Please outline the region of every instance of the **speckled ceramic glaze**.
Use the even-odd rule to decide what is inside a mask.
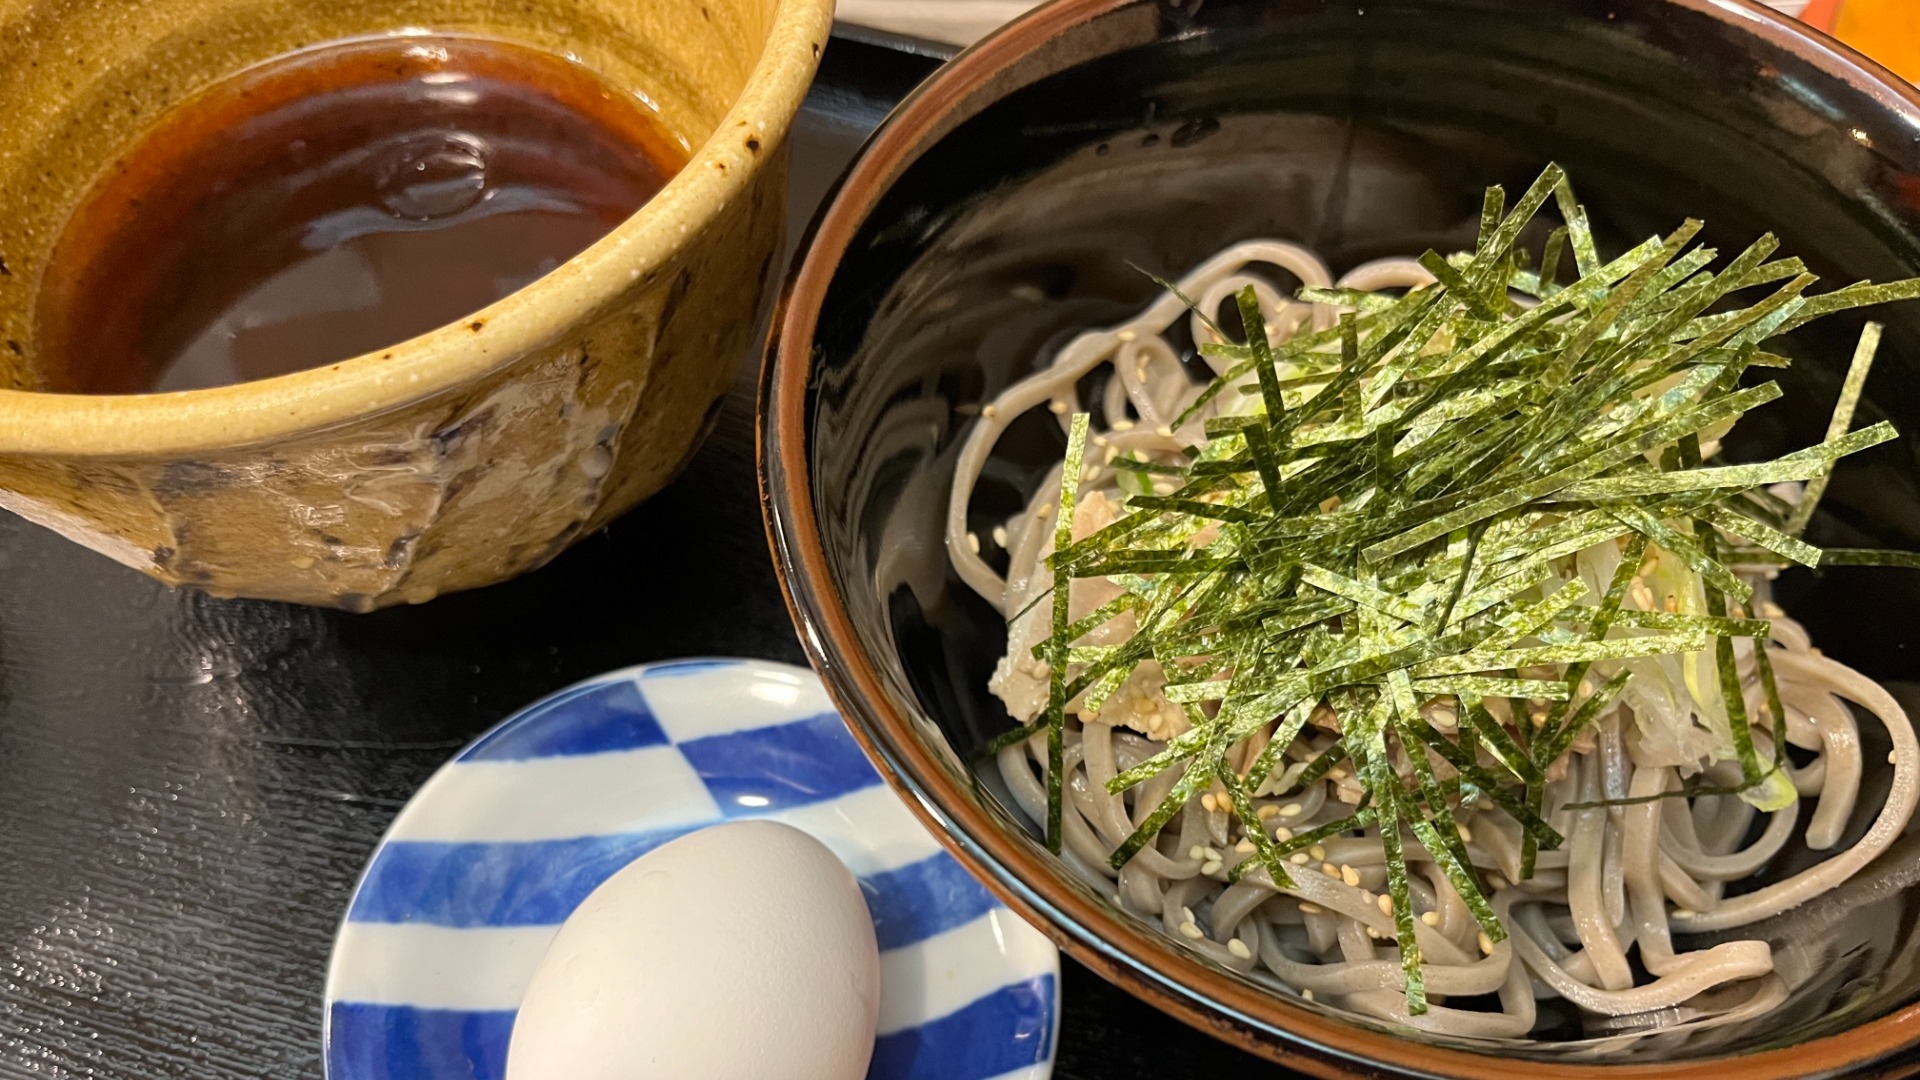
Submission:
[[[815,225],[811,250],[791,280],[762,387],[762,479],[771,538],[802,638],[858,740],[967,866],[1090,968],[1170,1013],[1243,1047],[1320,1076],[1707,1080],[1910,1075],[1920,1070],[1920,824],[1843,888],[1726,936],[1766,940],[1790,994],[1776,1010],[1677,1038],[1661,1015],[1594,1020],[1548,998],[1531,1041],[1499,1046],[1409,1038],[1387,1026],[1286,994],[1203,958],[1071,873],[1014,814],[992,770],[973,771],[977,750],[1013,724],[986,685],[1007,644],[1005,619],[953,575],[941,540],[955,458],[982,406],[1087,327],[1118,323],[1158,294],[1137,266],[1174,277],[1230,242],[1272,236],[1311,244],[1338,273],[1380,255],[1471,249],[1486,183],[1519,192],[1551,158],[1574,178],[1604,249],[1614,253],[1693,214],[1709,223],[1702,239],[1730,254],[1770,227],[1824,284],[1909,276],[1920,262],[1920,91],[1750,0],[1057,0],[963,52],[905,99],[868,143]],[[1838,469],[1809,536],[1823,546],[1920,546],[1920,304],[1875,308],[1888,332],[1860,416],[1893,421],[1903,436]],[[1920,574],[1858,567],[1784,574],[1774,595],[1826,651],[1918,702]],[[1780,344],[1797,362],[1777,372],[1786,395],[1729,436],[1734,461],[1766,458],[1820,440],[1866,311],[1796,330]],[[982,536],[1035,494],[1066,442],[1051,415],[1016,420],[975,490],[970,523]],[[1892,769],[1868,749],[1862,804],[1878,806]],[[1775,880],[1825,856],[1795,846],[1762,871]]]
[[[668,482],[694,447],[749,341],[781,231],[786,135],[828,35],[832,0],[444,0],[60,0],[0,0],[0,371],[0,505],[164,581],[232,594],[370,609],[499,581],[536,566]],[[159,112],[212,82],[278,54],[336,38],[414,30],[483,34],[571,54],[618,85],[643,93],[694,151],[685,170],[624,225],[549,276],[466,319],[385,350],[306,372],[211,390],[121,397],[40,393],[32,314],[37,283],[62,226],[89,183]]]

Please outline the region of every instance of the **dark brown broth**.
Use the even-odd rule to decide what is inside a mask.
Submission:
[[[195,389],[291,373],[378,350],[464,317],[547,273],[609,232],[655,194],[685,162],[685,151],[644,102],[563,57],[500,41],[458,36],[398,36],[342,41],[278,58],[223,81],[167,113],[95,182],[66,226],[41,285],[37,346],[50,390],[125,393]]]

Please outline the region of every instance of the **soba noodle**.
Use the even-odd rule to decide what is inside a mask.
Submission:
[[[1116,871],[1108,858],[1175,786],[1180,769],[1165,771],[1125,795],[1109,794],[1106,782],[1155,754],[1186,722],[1160,692],[1165,675],[1145,661],[1094,717],[1068,709],[1063,860],[1123,907],[1214,962],[1351,1011],[1457,1039],[1520,1039],[1536,1028],[1536,999],[1557,996],[1586,1013],[1609,1017],[1658,1015],[1663,1032],[1711,1027],[1758,1015],[1786,998],[1766,941],[1739,940],[1678,952],[1673,935],[1738,928],[1783,912],[1839,885],[1887,848],[1904,827],[1919,795],[1920,746],[1904,711],[1880,685],[1815,650],[1804,631],[1765,600],[1767,575],[1757,575],[1755,601],[1774,623],[1769,653],[1786,710],[1786,738],[1810,763],[1786,767],[1797,794],[1819,799],[1806,830],[1797,829],[1798,803],[1770,815],[1726,794],[1577,809],[1573,805],[1679,791],[1684,779],[1740,780],[1737,763],[1716,760],[1708,745],[1651,745],[1627,695],[1574,744],[1546,786],[1546,817],[1568,840],[1559,851],[1540,852],[1534,876],[1522,880],[1520,827],[1499,810],[1456,809],[1465,848],[1491,884],[1490,902],[1512,937],[1491,943],[1441,869],[1410,834],[1404,839],[1431,1008],[1409,1015],[1385,890],[1386,862],[1377,827],[1341,835],[1291,857],[1293,886],[1278,890],[1263,873],[1228,879],[1254,846],[1236,838],[1225,796],[1199,795],[1137,856]],[[1251,241],[1218,253],[1178,283],[1197,311],[1167,292],[1129,322],[1076,337],[1042,370],[1005,390],[983,412],[959,455],[947,522],[947,546],[958,575],[1011,619],[1009,649],[990,686],[1021,723],[1045,713],[1049,682],[1032,648],[1051,634],[1048,606],[1032,602],[1050,588],[1058,467],[1000,534],[1010,570],[1004,579],[982,556],[966,522],[974,488],[1002,433],[1029,410],[1093,411],[1105,421],[1080,482],[1075,539],[1117,518],[1124,500],[1113,454],[1176,452],[1200,441],[1207,408],[1176,432],[1172,426],[1201,393],[1174,343],[1183,329],[1196,342],[1212,339],[1205,317],[1251,285],[1275,339],[1335,324],[1339,309],[1289,299],[1261,269],[1278,268],[1307,285],[1372,290],[1419,288],[1433,279],[1412,259],[1374,261],[1335,279],[1312,251],[1280,241]],[[1301,787],[1305,764],[1332,742],[1341,719],[1322,702],[1313,726],[1254,793],[1261,827],[1282,839],[1349,815],[1363,788],[1340,769]],[[1814,851],[1832,850],[1854,818],[1862,771],[1857,714],[1883,725],[1892,745],[1893,779],[1885,801],[1858,842],[1797,874],[1733,896],[1726,886],[1753,875],[1796,839]],[[1045,734],[1001,751],[997,766],[1018,808],[1036,823],[1047,818]],[[1738,661],[1756,743],[1773,752],[1751,641],[1740,643]],[[1069,612],[1077,620],[1119,593],[1101,578],[1074,581]],[[1582,573],[1605,583],[1620,559],[1611,542],[1580,555]],[[1088,634],[1086,645],[1118,644],[1132,632],[1126,615]],[[1273,735],[1271,723],[1228,757],[1243,772]],[[1110,366],[1104,385],[1087,377]]]

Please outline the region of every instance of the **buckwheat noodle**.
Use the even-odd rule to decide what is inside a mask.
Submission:
[[[1630,805],[1571,810],[1573,804],[1678,791],[1684,781],[1738,782],[1738,765],[1648,739],[1632,710],[1658,704],[1629,694],[1577,742],[1546,785],[1546,817],[1568,840],[1559,851],[1540,852],[1535,876],[1520,880],[1520,828],[1498,811],[1459,811],[1469,853],[1490,881],[1490,901],[1512,937],[1491,945],[1442,871],[1410,835],[1404,838],[1431,1005],[1425,1015],[1408,1015],[1392,920],[1378,902],[1387,880],[1378,828],[1334,838],[1301,856],[1293,887],[1278,891],[1261,871],[1227,882],[1252,845],[1231,843],[1230,816],[1195,799],[1127,866],[1115,872],[1107,858],[1178,782],[1176,767],[1117,797],[1104,783],[1159,751],[1185,720],[1158,692],[1165,678],[1149,660],[1092,718],[1068,710],[1063,859],[1075,872],[1188,947],[1221,965],[1344,1009],[1456,1040],[1520,1040],[1536,1028],[1536,1000],[1557,997],[1596,1017],[1639,1017],[1662,1036],[1740,1022],[1781,1004],[1788,992],[1764,940],[1732,940],[1693,951],[1677,952],[1673,934],[1729,930],[1771,917],[1841,884],[1887,848],[1903,829],[1919,795],[1920,745],[1904,711],[1878,683],[1818,653],[1800,626],[1766,603],[1766,575],[1755,575],[1756,600],[1774,620],[1769,655],[1777,676],[1789,742],[1812,760],[1787,772],[1799,795],[1819,799],[1806,829],[1798,828],[1799,805],[1767,815],[1734,796],[1676,797]],[[1118,516],[1123,499],[1111,458],[1118,453],[1171,454],[1200,439],[1205,409],[1177,434],[1171,426],[1202,391],[1174,344],[1183,331],[1195,342],[1212,339],[1204,320],[1169,292],[1124,324],[1078,335],[1043,369],[1007,389],[984,408],[959,454],[947,516],[946,548],[960,578],[1015,621],[991,688],[1020,723],[1045,713],[1048,674],[1030,650],[1050,634],[1048,605],[1031,602],[1049,587],[1060,466],[994,539],[1006,549],[1008,576],[989,566],[967,524],[972,493],[1003,432],[1029,411],[1093,412],[1102,427],[1082,479],[1074,535],[1084,535]],[[1316,254],[1290,243],[1262,239],[1231,246],[1192,270],[1178,286],[1202,313],[1216,311],[1245,285],[1255,288],[1274,338],[1333,325],[1339,309],[1289,299],[1268,275],[1277,268],[1306,285],[1378,290],[1422,287],[1433,279],[1409,258],[1368,262],[1336,280]],[[1340,720],[1322,703],[1314,727],[1255,795],[1264,827],[1283,838],[1348,815],[1363,790],[1338,768],[1302,788],[1296,778],[1333,739]],[[1796,839],[1814,852],[1833,850],[1855,815],[1862,766],[1856,707],[1887,729],[1894,774],[1886,800],[1857,843],[1794,875],[1730,897],[1726,885],[1751,876]],[[1001,751],[996,764],[1018,809],[1037,824],[1047,816],[1045,735]],[[1773,752],[1751,641],[1736,645],[1754,738],[1763,757]],[[1070,610],[1076,620],[1117,595],[1120,588],[1093,578],[1073,582]],[[1610,543],[1581,554],[1582,572],[1607,582],[1620,556]],[[1132,632],[1125,614],[1083,638],[1085,645],[1119,644]],[[1230,759],[1244,771],[1274,733],[1272,724],[1234,750]]]

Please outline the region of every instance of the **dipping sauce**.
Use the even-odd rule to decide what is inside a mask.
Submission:
[[[385,348],[466,316],[539,278],[601,238],[651,198],[686,162],[686,149],[643,100],[568,59],[520,45],[473,37],[408,35],[344,40],[276,58],[215,85],[165,114],[96,181],[66,226],[44,278],[38,300],[38,345],[51,390],[72,392],[129,393],[198,389],[291,373]]]

